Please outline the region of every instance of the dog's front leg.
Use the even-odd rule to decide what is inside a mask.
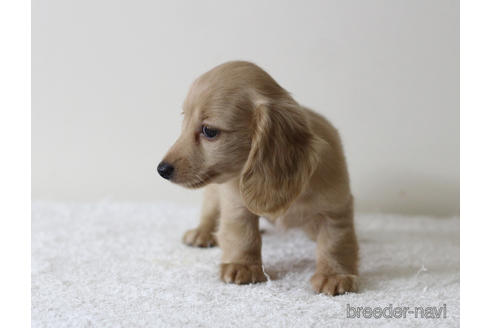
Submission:
[[[225,201],[221,202],[221,214],[218,234],[217,234],[219,246],[222,250],[221,279],[227,283],[246,284],[267,281],[262,268],[261,251],[261,237],[259,229],[259,220],[258,216],[252,213],[244,206],[230,197]]]
[[[218,192],[216,185],[208,185],[205,189],[202,207],[200,223],[198,227],[187,231],[183,236],[183,242],[189,246],[202,247],[212,247],[216,245],[216,239],[214,233],[215,233],[220,213],[220,208]]]
[[[316,240],[317,242],[317,259],[316,272],[311,279],[311,283],[315,292],[331,295],[337,295],[349,292],[355,292],[358,288],[358,245],[354,229],[352,209],[340,216],[336,216],[332,215],[319,221],[319,229]]]

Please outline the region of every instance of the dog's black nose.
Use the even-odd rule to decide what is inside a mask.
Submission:
[[[169,180],[172,176],[174,171],[174,167],[170,164],[165,162],[161,162],[163,163],[160,163],[157,169],[158,173],[164,178]]]

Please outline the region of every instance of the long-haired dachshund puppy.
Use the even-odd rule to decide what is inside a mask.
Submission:
[[[218,243],[222,250],[221,279],[228,283],[244,284],[266,281],[261,256],[261,237],[259,229],[259,216],[286,227],[301,227],[317,244],[317,258],[316,271],[311,280],[312,287],[317,292],[333,295],[357,291],[358,259],[358,246],[353,223],[353,198],[350,190],[348,173],[341,143],[337,130],[322,116],[300,105],[271,76],[254,64],[242,61],[226,62],[205,73],[193,83],[184,103],[182,131],[181,135],[158,166],[158,173],[164,178],[188,188],[205,187],[205,196],[199,226],[184,233],[183,242],[191,246],[208,247]]]

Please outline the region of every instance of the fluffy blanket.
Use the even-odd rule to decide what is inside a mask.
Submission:
[[[224,284],[217,278],[221,251],[217,248],[203,249],[187,247],[181,243],[182,233],[198,224],[198,208],[186,208],[166,203],[152,204],[109,203],[77,204],[35,202],[32,206],[32,327],[290,327],[455,326],[459,326],[459,218],[444,218],[373,214],[356,214],[356,224],[361,251],[361,292],[333,297],[313,294],[308,280],[315,270],[315,245],[300,230],[281,231],[263,221],[263,262],[270,279],[267,283],[241,286]]]

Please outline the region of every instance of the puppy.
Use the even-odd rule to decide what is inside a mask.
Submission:
[[[183,119],[181,135],[158,166],[158,173],[164,178],[188,188],[206,187],[199,227],[185,232],[183,242],[191,246],[206,247],[218,244],[222,250],[221,279],[228,283],[245,284],[265,281],[266,277],[262,268],[261,249],[262,242],[259,227],[259,217],[263,216],[273,223],[288,227],[300,227],[317,243],[316,270],[310,281],[315,292],[331,295],[357,291],[358,259],[358,246],[353,223],[353,199],[350,189],[348,172],[340,139],[336,129],[320,115],[300,105],[266,72],[254,64],[242,61],[234,61],[219,65],[201,76],[192,84],[183,106]]]

